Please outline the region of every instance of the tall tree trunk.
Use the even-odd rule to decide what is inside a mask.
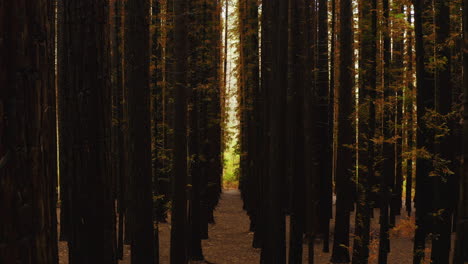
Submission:
[[[155,224],[154,236],[155,246],[155,257],[156,263],[159,263],[159,221],[165,219],[166,214],[167,200],[164,196],[164,192],[160,188],[161,185],[160,178],[162,166],[161,159],[161,145],[162,139],[161,135],[162,111],[162,90],[163,76],[162,71],[163,57],[162,34],[162,7],[161,0],[152,0],[151,5],[152,12],[151,23],[152,27],[151,38],[151,64],[150,68],[152,69],[151,88],[151,115],[152,122],[151,126],[152,150],[152,174],[153,186],[152,191],[154,199],[153,202],[153,221]]]
[[[433,109],[433,99],[434,92],[431,77],[426,65],[428,58],[431,56],[425,52],[425,35],[428,34],[425,23],[428,18],[427,11],[432,8],[430,0],[413,0],[414,10],[416,65],[417,107],[417,122],[418,126],[417,135],[417,149],[425,148],[430,154],[432,150],[432,139],[428,130],[424,122],[424,117],[429,109]],[[414,243],[414,251],[413,264],[419,264],[424,260],[425,252],[426,238],[429,232],[429,223],[428,219],[431,206],[430,194],[428,194],[430,183],[429,174],[431,170],[430,165],[430,161],[419,156],[417,157],[416,178],[416,192],[415,196],[416,218],[416,227]]]
[[[305,194],[304,155],[304,89],[306,69],[306,51],[307,47],[306,34],[307,27],[306,12],[306,4],[304,0],[291,0],[290,5],[291,10],[290,15],[291,46],[292,51],[291,58],[291,90],[293,94],[292,115],[294,119],[292,124],[293,128],[292,145],[294,145],[292,171],[292,190],[291,195],[292,201],[290,219],[290,232],[289,263],[302,263],[303,243],[303,239],[305,220]]]
[[[61,35],[61,47],[65,51],[58,54],[64,57],[59,59],[59,79],[59,91],[64,97],[65,101],[60,103],[61,115],[67,120],[59,120],[69,127],[63,131],[70,131],[70,141],[61,142],[60,147],[68,152],[67,171],[68,183],[65,187],[69,196],[69,213],[70,227],[68,236],[69,254],[70,263],[116,263],[115,246],[114,217],[113,194],[111,188],[112,182],[110,176],[108,155],[111,121],[110,81],[109,48],[109,29],[108,25],[109,13],[108,3],[104,2],[68,0],[63,2],[63,16],[59,25]]]
[[[187,78],[188,67],[187,55],[188,57],[187,44],[187,32],[186,27],[188,12],[188,0],[174,0],[173,4],[174,20],[174,67],[175,71],[173,75],[175,86],[174,109],[174,146],[173,169],[173,192],[172,209],[171,232],[171,244],[170,255],[171,263],[176,264],[181,264],[188,262],[186,245],[187,241],[186,235],[187,217],[187,197],[186,193],[187,177],[187,89],[188,85]]]
[[[71,158],[70,155],[70,148],[60,146],[71,146],[71,136],[72,132],[70,130],[71,127],[67,121],[66,110],[67,101],[70,97],[61,89],[57,89],[57,109],[58,137],[59,151],[58,156],[59,178],[60,220],[60,234],[59,239],[62,241],[67,241],[70,233],[70,196],[68,192],[69,188],[70,172],[71,167],[67,167]],[[57,44],[57,83],[59,88],[65,85],[64,83],[66,75],[62,74],[63,70],[63,63],[61,60],[65,57],[63,45],[63,34],[61,25],[63,24],[63,11],[64,1],[56,0],[57,6],[57,30],[56,34]]]
[[[319,216],[320,234],[323,236],[324,246],[329,244],[330,228],[330,220],[332,217],[332,200],[333,162],[333,98],[329,79],[330,75],[329,70],[329,55],[328,51],[329,45],[329,39],[328,0],[319,0],[318,3],[318,61],[317,84],[319,103],[319,111],[318,115],[319,119],[319,138],[320,148],[319,153],[323,153],[319,156],[320,172],[321,177],[320,182],[319,209]]]
[[[377,48],[376,38],[377,28],[377,0],[367,1],[360,1],[360,35],[359,88],[359,146],[358,197],[357,201],[355,237],[353,247],[353,264],[367,264],[369,256],[370,228],[370,222],[371,212],[374,206],[370,198],[371,188],[371,181],[375,176],[374,164],[375,162],[375,150],[373,140],[375,136],[375,108],[374,101],[376,97],[376,70],[377,66],[376,62]]]
[[[121,0],[115,0],[114,5],[114,29],[113,52],[115,80],[113,90],[113,97],[115,97],[115,103],[114,107],[116,112],[117,132],[115,146],[117,154],[118,166],[118,171],[115,172],[115,176],[118,183],[117,210],[118,214],[117,257],[122,260],[123,256],[124,234],[125,203],[126,179],[127,165],[126,156],[124,152],[125,148],[124,119],[124,95],[123,72],[123,31],[122,29],[123,5]]]
[[[244,202],[244,208],[247,212],[251,221],[251,231],[255,231],[258,220],[258,175],[256,168],[259,163],[258,150],[260,145],[256,139],[256,133],[259,122],[256,116],[259,111],[257,101],[259,96],[259,57],[258,46],[259,42],[258,17],[258,1],[254,0],[242,0],[238,2],[239,32],[239,89],[245,103],[243,107],[241,105],[241,122],[245,123],[241,128],[246,137],[247,145],[241,146],[241,153],[245,156],[247,161],[244,168],[241,168],[241,179],[239,188],[241,189]]]
[[[451,65],[451,57],[448,43],[450,32],[450,9],[449,5],[451,1],[434,0],[436,44],[436,58],[438,66],[436,71],[435,110],[441,115],[447,117],[452,110],[452,90],[450,73]],[[450,252],[452,223],[451,219],[453,210],[452,206],[455,202],[450,199],[452,190],[451,189],[454,178],[452,174],[439,170],[435,178],[434,191],[434,213],[438,214],[434,219],[434,227],[432,245],[431,259],[433,263],[448,264]],[[448,131],[443,137],[435,139],[435,153],[439,155],[443,159],[451,163],[451,155],[453,150],[452,131]],[[443,165],[452,172],[452,164]],[[451,121],[446,121],[449,128],[452,129]]]
[[[391,44],[390,11],[389,0],[383,0],[383,27],[382,31],[383,39],[383,87],[384,93],[383,120],[384,140],[382,149],[383,163],[380,184],[380,214],[379,251],[378,264],[387,264],[388,254],[390,250],[390,241],[389,237],[390,219],[389,211],[391,196],[395,174],[395,163],[393,145],[391,141],[393,138],[392,130],[393,132],[392,124],[394,124],[393,117],[393,112],[392,95],[390,66],[391,60]]]
[[[457,226],[457,232],[455,248],[454,264],[461,264],[468,261],[468,186],[468,163],[466,162],[468,159],[468,0],[463,0],[463,33],[464,38],[463,55],[463,86],[464,88],[463,92],[464,96],[463,103],[464,107],[463,108],[463,159],[464,160],[462,174],[460,178],[460,185],[459,204]]]
[[[404,67],[404,29],[401,25],[405,24],[404,15],[404,7],[403,3],[395,1],[393,3],[392,16],[394,28],[392,33],[393,43],[393,52],[392,71],[394,75],[392,84],[394,100],[393,99],[395,113],[393,118],[394,122],[394,127],[393,134],[395,139],[393,149],[394,149],[395,171],[394,186],[391,199],[390,210],[391,227],[395,227],[396,216],[401,215],[402,202],[403,180],[402,160],[403,126],[403,88],[405,84]]]
[[[406,186],[405,203],[406,209],[408,216],[411,216],[412,208],[413,172],[413,132],[414,128],[413,121],[414,95],[414,67],[413,62],[414,58],[413,53],[413,31],[411,26],[412,24],[412,13],[411,15],[412,7],[409,3],[406,7],[406,13],[407,21],[408,25],[406,31],[406,54],[407,58],[406,67],[406,88],[405,93],[406,103],[405,107],[406,115],[407,116],[406,120],[407,128],[406,126],[407,149],[406,151],[409,155],[406,160]]]
[[[352,0],[340,0],[340,28],[339,35],[340,53],[339,86],[339,100],[338,143],[336,181],[336,207],[335,230],[333,247],[333,251],[331,259],[331,263],[346,263],[350,262],[349,249],[350,213],[352,206],[352,175],[351,171],[354,165],[354,152],[349,146],[353,145],[353,129],[351,117],[353,110],[354,65],[353,32],[353,25]]]
[[[337,51],[336,44],[336,13],[337,15],[336,6],[336,0],[331,0],[331,12],[330,35],[331,33],[330,42],[330,76],[329,91],[330,93],[328,105],[328,111],[329,133],[331,152],[331,176],[329,189],[328,194],[330,201],[330,207],[332,210],[333,204],[333,180],[336,174],[336,149],[335,130],[336,125],[335,121],[336,109],[335,105],[336,103],[336,96],[335,75],[336,69],[335,64],[336,58],[335,51]],[[324,230],[324,234],[323,247],[322,252],[329,253],[330,237],[330,221],[329,219],[328,224],[323,226]],[[330,214],[330,219],[334,218],[333,217],[333,213],[331,209]]]
[[[126,4],[125,23],[125,84],[128,90],[128,112],[129,154],[131,182],[130,186],[131,190],[131,223],[132,227],[131,240],[131,257],[132,263],[154,263],[155,259],[154,244],[153,221],[152,173],[151,148],[151,126],[150,103],[150,34],[149,30],[150,20],[150,2],[146,1],[128,0]]]
[[[268,161],[265,167],[265,171],[267,175],[264,179],[265,189],[265,223],[264,242],[262,250],[261,258],[264,263],[286,263],[285,240],[285,217],[283,209],[282,193],[285,182],[284,176],[285,172],[285,116],[287,77],[288,6],[287,1],[277,0],[271,0],[262,4],[262,80],[262,89],[265,89],[266,97],[266,126],[268,133],[267,150],[267,157]]]
[[[2,36],[0,47],[0,107],[0,210],[3,213],[0,219],[0,263],[58,263],[56,223],[56,181],[57,177],[56,156],[56,131],[54,69],[54,38],[55,8],[52,1],[5,1],[0,4],[0,29]]]

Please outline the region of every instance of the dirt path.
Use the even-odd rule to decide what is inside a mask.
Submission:
[[[242,202],[238,190],[225,190],[221,197],[220,203],[215,212],[215,216],[216,224],[210,226],[209,233],[210,239],[203,241],[203,250],[207,263],[218,264],[254,264],[259,263],[260,255],[260,250],[251,248],[253,236],[249,231],[249,218],[242,209]],[[388,264],[408,264],[412,263],[412,250],[413,244],[411,239],[412,231],[404,227],[405,221],[400,221],[403,226],[401,232],[396,232],[392,235],[391,246],[392,250],[389,256]],[[160,224],[160,259],[162,264],[169,264],[170,224]],[[375,239],[371,244],[371,254],[369,263],[377,263],[378,237],[378,216],[372,220],[372,232]],[[322,245],[321,241],[317,240],[315,250],[315,263],[322,264],[329,263],[330,258],[330,254],[321,252]],[[68,264],[66,243],[60,241],[60,264]],[[119,264],[130,264],[130,249],[127,247],[124,254],[124,260],[119,262]],[[307,263],[307,247],[304,247],[304,263]]]

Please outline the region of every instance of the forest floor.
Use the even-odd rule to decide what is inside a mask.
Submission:
[[[254,264],[259,263],[260,255],[260,250],[251,248],[253,233],[249,232],[249,218],[242,209],[242,201],[238,190],[224,190],[219,204],[215,212],[215,216],[216,224],[210,226],[209,233],[210,239],[203,241],[203,249],[206,261],[201,263],[218,264],[235,264],[239,263],[246,264]],[[396,226],[391,232],[391,250],[388,260],[388,264],[408,264],[412,263],[412,253],[413,243],[412,238],[414,230],[414,220],[403,217],[400,218]],[[160,263],[165,264],[169,264],[170,224],[163,223],[159,225],[160,237]],[[372,240],[370,248],[370,264],[377,263],[378,249],[378,213],[372,220]],[[330,253],[322,253],[322,242],[317,239],[315,249],[315,263],[321,264],[329,263],[330,257]],[[68,264],[68,252],[66,242],[60,242],[59,247],[59,252],[60,264]],[[119,264],[130,264],[130,250],[127,246],[124,253],[124,260],[120,261]],[[306,263],[308,254],[306,245],[304,245],[304,263]],[[351,233],[354,231],[354,216],[352,216]],[[351,235],[351,245],[353,239]],[[332,249],[332,243],[329,248]]]

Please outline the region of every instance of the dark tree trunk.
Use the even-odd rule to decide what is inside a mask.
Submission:
[[[464,96],[463,103],[463,138],[463,159],[465,162],[463,165],[462,175],[460,178],[460,187],[459,202],[457,226],[457,232],[455,248],[454,264],[461,264],[468,261],[468,186],[468,163],[466,162],[468,159],[468,73],[468,7],[468,0],[463,0],[463,33],[464,38],[463,55],[463,92]]]
[[[392,15],[395,30],[392,32],[393,44],[393,52],[392,71],[394,76],[392,85],[393,89],[395,114],[393,119],[395,124],[393,134],[395,139],[393,149],[394,149],[395,171],[394,186],[391,199],[390,214],[391,226],[395,227],[396,216],[401,215],[403,182],[402,159],[403,119],[403,88],[405,84],[404,73],[404,29],[398,27],[404,20],[399,18],[404,16],[404,7],[402,3],[396,2],[393,5]]]
[[[174,18],[174,67],[175,71],[173,75],[175,87],[174,108],[174,146],[173,169],[173,190],[172,209],[171,232],[171,246],[170,255],[171,263],[176,264],[182,264],[188,262],[186,242],[187,244],[187,196],[186,192],[187,178],[187,89],[188,85],[187,78],[188,66],[187,55],[188,57],[187,46],[187,32],[186,27],[188,12],[188,0],[174,0],[173,6]]]
[[[390,217],[389,213],[391,196],[395,174],[395,159],[393,145],[391,141],[393,138],[393,110],[392,98],[394,98],[392,92],[390,76],[391,77],[390,69],[391,57],[391,44],[390,11],[389,0],[383,0],[383,26],[382,30],[383,40],[383,82],[384,98],[385,104],[383,108],[383,119],[384,140],[382,149],[383,163],[379,189],[380,197],[380,216],[379,249],[378,264],[386,264],[390,247],[389,231],[390,225]]]
[[[217,14],[217,6],[215,2],[209,2],[205,0],[199,0],[190,2],[189,10],[193,10],[189,17],[189,25],[190,31],[188,35],[190,45],[189,68],[198,70],[189,72],[188,81],[191,88],[189,120],[190,119],[189,144],[191,187],[189,214],[190,229],[189,256],[192,260],[204,260],[201,244],[201,239],[207,238],[207,227],[209,219],[212,201],[206,191],[214,185],[208,181],[212,179],[207,175],[214,175],[220,171],[213,172],[215,160],[214,156],[219,155],[220,150],[211,149],[216,143],[216,135],[210,134],[220,125],[214,118],[220,112],[213,106],[220,102],[215,98],[220,95],[217,90],[221,82],[217,80],[220,60],[217,64],[217,54],[212,48],[218,44],[219,28],[215,22],[221,18]]]
[[[256,133],[259,122],[257,115],[259,108],[257,102],[259,95],[259,57],[258,46],[259,42],[258,17],[258,1],[254,0],[243,0],[238,2],[239,28],[240,28],[239,37],[239,89],[245,105],[241,107],[241,123],[246,124],[240,128],[245,130],[240,133],[245,134],[247,144],[241,144],[241,153],[245,156],[247,161],[241,169],[241,179],[239,188],[241,189],[244,202],[244,208],[247,212],[251,221],[251,231],[255,231],[258,220],[257,214],[258,204],[258,181],[259,177],[256,169],[259,162],[259,154],[258,150],[260,145],[256,139]]]
[[[267,117],[266,124],[268,138],[267,145],[268,150],[266,153],[268,162],[265,167],[266,174],[264,180],[265,188],[265,196],[264,200],[265,206],[265,224],[264,240],[261,257],[263,263],[280,264],[286,262],[285,242],[285,217],[283,209],[283,187],[285,183],[285,116],[287,77],[288,6],[287,1],[273,0],[262,3],[262,87],[265,91],[266,97],[266,102],[265,113]]]
[[[408,216],[411,216],[412,209],[413,172],[413,127],[414,129],[413,122],[414,94],[414,77],[414,67],[413,62],[414,58],[413,53],[413,32],[412,28],[408,25],[406,33],[406,50],[407,62],[406,69],[407,67],[406,76],[406,92],[405,90],[406,103],[405,107],[407,118],[406,117],[407,126],[406,128],[407,148],[406,152],[410,155],[406,160],[406,196],[405,203],[406,209]],[[406,9],[407,22],[410,26],[412,23],[411,6],[410,4],[406,6],[407,10]]]
[[[303,240],[305,220],[305,194],[304,155],[304,97],[306,66],[306,55],[307,49],[306,32],[307,28],[306,11],[307,6],[304,0],[291,0],[290,5],[291,10],[290,15],[291,49],[291,90],[293,95],[292,112],[293,121],[292,122],[292,145],[294,146],[292,163],[291,198],[292,200],[290,218],[290,232],[289,263],[302,263],[303,244]]]
[[[150,45],[150,34],[149,30],[150,20],[150,2],[146,1],[128,0],[126,4],[125,23],[125,83],[128,90],[128,113],[129,155],[131,182],[130,204],[131,210],[131,257],[132,263],[155,263],[153,223],[153,210],[151,156],[151,126],[150,103]]]
[[[430,153],[432,150],[432,139],[430,133],[424,123],[424,117],[428,109],[433,109],[434,101],[433,103],[434,93],[433,84],[426,65],[430,55],[425,52],[425,37],[428,33],[425,23],[428,18],[427,11],[432,8],[431,1],[427,0],[413,0],[414,10],[416,65],[417,107],[417,121],[418,125],[417,136],[417,149],[425,148]],[[429,191],[430,183],[429,174],[431,170],[430,161],[418,156],[416,171],[416,192],[415,196],[416,218],[416,227],[414,243],[414,251],[413,264],[420,264],[424,258],[425,252],[426,238],[429,232],[429,221],[428,219],[432,203],[430,197]]]
[[[155,223],[154,227],[155,255],[156,264],[160,262],[159,243],[159,227],[158,222],[165,219],[166,215],[167,199],[163,198],[164,193],[161,189],[160,178],[162,166],[161,165],[161,156],[160,158],[161,149],[162,135],[160,127],[162,120],[162,84],[163,80],[162,67],[163,58],[162,35],[162,28],[161,24],[162,20],[162,15],[161,0],[152,0],[151,13],[152,36],[151,43],[151,64],[152,74],[151,83],[151,108],[152,130],[151,134],[152,142],[152,174],[153,186],[152,190],[153,196],[153,222]]]
[[[201,158],[199,128],[199,120],[198,116],[199,112],[199,105],[200,101],[199,90],[201,89],[196,80],[192,79],[191,81],[191,96],[189,142],[189,153],[191,158],[190,165],[191,192],[189,211],[190,231],[191,236],[188,250],[189,252],[189,256],[191,260],[200,261],[204,259],[201,242],[201,230],[202,226],[201,219],[201,192],[202,188],[200,185],[201,181],[200,180],[203,172],[201,166]],[[196,55],[195,60],[200,59]],[[190,65],[196,65],[194,63]]]
[[[319,152],[320,176],[319,215],[319,223],[320,229],[319,233],[323,236],[324,246],[328,248],[330,232],[330,220],[332,217],[332,202],[333,160],[333,103],[333,98],[329,79],[330,75],[329,71],[328,36],[329,31],[328,8],[328,0],[319,0],[318,3],[318,60],[317,85],[319,104],[318,116],[319,136]]]
[[[0,29],[2,36],[0,47],[0,110],[0,210],[3,214],[0,220],[0,262],[3,263],[50,264],[58,263],[56,223],[56,181],[57,177],[56,156],[56,132],[54,69],[54,31],[55,15],[53,1],[3,1],[0,5]]]
[[[338,139],[338,143],[336,179],[336,212],[333,251],[331,259],[331,263],[350,263],[349,248],[350,212],[353,206],[352,191],[353,187],[352,172],[354,161],[354,150],[348,146],[354,145],[353,133],[353,129],[351,117],[353,110],[354,65],[353,32],[353,27],[352,0],[342,0],[340,3],[340,22],[339,41],[340,45],[339,96]]]
[[[117,239],[117,257],[122,260],[123,256],[124,235],[125,203],[125,189],[126,170],[126,157],[124,152],[125,148],[124,129],[124,107],[123,103],[124,97],[123,72],[123,47],[122,42],[123,31],[122,29],[123,5],[121,0],[115,0],[114,7],[114,33],[113,47],[114,73],[113,96],[115,101],[113,106],[116,112],[115,120],[117,124],[116,133],[115,150],[116,154],[114,162],[119,164],[115,172],[114,177],[118,184],[117,207],[118,223],[117,228],[118,232]]]
[[[107,23],[109,18],[109,7],[107,2],[83,1],[68,0],[63,2],[63,12],[59,27],[61,46],[63,51],[58,54],[62,56],[59,60],[59,94],[63,95],[60,99],[65,99],[60,105],[61,115],[67,119],[59,120],[69,126],[63,132],[69,132],[69,141],[61,142],[60,147],[68,152],[66,184],[69,206],[70,233],[67,233],[70,263],[116,263],[115,249],[114,212],[112,187],[109,166],[108,152],[110,144],[111,111],[110,88],[109,42],[109,28]]]
[[[70,172],[71,167],[67,167],[71,158],[71,149],[66,146],[71,146],[71,127],[68,121],[66,105],[70,97],[61,89],[57,89],[57,105],[58,139],[59,151],[58,155],[59,159],[58,163],[59,171],[59,183],[60,187],[59,191],[60,207],[60,241],[67,241],[70,233],[70,196],[68,192],[69,188]],[[57,32],[57,83],[59,87],[63,87],[66,75],[62,74],[63,70],[62,66],[64,62],[60,61],[64,58],[63,37],[62,27],[58,26],[59,25],[63,24],[63,11],[64,1],[57,1]]]
[[[323,243],[323,247],[322,251],[326,253],[330,251],[329,247],[330,243],[330,222],[333,217],[333,180],[336,175],[336,159],[335,161],[336,155],[335,125],[336,126],[335,120],[336,110],[335,106],[336,102],[335,97],[336,92],[335,81],[335,71],[336,73],[335,60],[336,60],[335,51],[337,50],[336,45],[336,0],[331,0],[331,22],[330,35],[331,33],[330,42],[330,74],[328,112],[328,121],[330,125],[329,128],[328,134],[330,141],[329,143],[331,148],[331,164],[330,162],[331,175],[330,184],[327,195],[329,198],[330,214],[330,218],[328,221],[324,220],[323,230],[324,234]]]
[[[434,0],[435,17],[436,49],[436,56],[437,60],[446,61],[438,67],[436,72],[435,109],[440,115],[447,116],[452,110],[452,90],[450,73],[451,65],[451,58],[449,46],[447,44],[450,33],[450,9],[449,5],[451,1]],[[452,221],[451,221],[453,209],[452,205],[456,202],[450,199],[452,191],[450,187],[454,187],[453,183],[454,177],[449,173],[445,173],[440,170],[434,179],[435,182],[433,195],[434,197],[434,212],[438,214],[434,219],[434,225],[432,245],[431,259],[433,263],[448,264],[449,260],[451,240]],[[451,155],[453,150],[452,131],[449,132],[441,138],[435,138],[435,153],[440,155],[440,158],[451,162]],[[452,164],[447,164],[447,169],[453,171]],[[452,130],[451,120],[447,125]]]
[[[375,150],[373,140],[375,136],[375,108],[374,101],[376,97],[376,70],[377,66],[376,58],[377,42],[376,44],[377,22],[377,0],[367,1],[360,1],[360,35],[359,88],[359,154],[358,189],[356,217],[355,237],[353,247],[353,264],[367,264],[369,256],[370,228],[370,222],[371,212],[374,206],[370,198],[371,188],[371,181],[375,176],[374,164],[375,162]]]

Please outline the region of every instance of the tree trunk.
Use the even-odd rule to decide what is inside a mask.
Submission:
[[[262,89],[265,89],[266,97],[266,102],[265,113],[267,118],[265,127],[269,134],[266,146],[268,146],[267,157],[268,161],[265,167],[266,174],[264,179],[265,189],[265,223],[264,241],[262,249],[261,258],[264,263],[286,263],[285,240],[285,217],[283,209],[283,187],[285,183],[285,116],[287,77],[288,6],[287,1],[273,0],[262,3],[262,60]]]
[[[450,31],[450,9],[449,5],[451,1],[434,0],[435,17],[434,21],[435,25],[436,41],[436,59],[439,65],[436,70],[435,109],[440,115],[447,116],[452,110],[452,90],[450,73],[451,65],[451,56],[449,48],[447,44],[449,39]],[[451,220],[453,209],[452,205],[456,202],[450,199],[452,191],[450,187],[456,187],[452,185],[454,178],[452,174],[439,171],[435,178],[434,191],[434,213],[438,214],[434,219],[434,227],[432,245],[431,259],[433,263],[448,264],[450,252],[452,223]],[[440,155],[440,158],[451,162],[451,155],[453,150],[452,131],[450,131],[442,137],[435,139],[435,153]],[[446,168],[453,172],[452,164],[446,164]],[[447,121],[447,126],[452,129],[451,121]]]
[[[461,264],[468,261],[468,186],[468,163],[466,162],[468,159],[468,73],[468,7],[468,0],[464,0],[463,5],[463,33],[464,38],[463,57],[463,92],[464,96],[463,103],[463,120],[464,118],[463,127],[463,160],[465,161],[463,165],[462,175],[460,178],[460,185],[459,204],[457,226],[457,232],[455,248],[454,264]]]
[[[187,34],[186,27],[188,12],[188,0],[174,0],[173,6],[174,18],[174,67],[175,71],[173,75],[175,87],[174,108],[175,119],[174,122],[174,146],[173,169],[173,192],[172,209],[171,232],[171,246],[170,255],[171,263],[176,264],[182,264],[188,262],[186,242],[187,243],[186,231],[187,221],[187,196],[186,192],[187,178],[187,91],[188,84],[187,80],[188,64],[187,58],[188,54],[187,47]]]
[[[426,54],[425,49],[425,37],[428,33],[426,23],[428,18],[427,11],[432,8],[430,0],[413,0],[414,10],[416,64],[417,108],[417,121],[418,125],[417,136],[417,149],[425,148],[430,154],[432,150],[432,139],[429,132],[424,122],[424,117],[428,109],[433,109],[433,99],[434,92],[431,77],[426,66],[430,54]],[[430,160],[424,159],[423,157],[417,156],[416,179],[416,192],[415,196],[416,218],[416,227],[414,243],[414,251],[413,264],[420,264],[424,258],[425,253],[426,238],[429,232],[429,221],[428,219],[432,203],[430,197],[429,191],[430,183],[429,174],[431,170]]]
[[[410,155],[406,160],[406,196],[405,203],[406,209],[408,216],[411,216],[412,210],[412,201],[413,179],[413,132],[414,128],[413,119],[414,97],[414,72],[413,59],[414,61],[413,52],[413,31],[411,27],[412,21],[411,8],[410,4],[406,6],[406,13],[407,21],[408,25],[406,31],[406,54],[407,58],[406,73],[406,88],[405,93],[406,103],[405,107],[407,119],[406,117],[407,128],[406,126],[407,149],[406,152]]]
[[[61,143],[59,148],[67,150],[70,156],[67,165],[68,183],[66,187],[69,198],[70,233],[68,234],[69,256],[70,263],[116,263],[115,247],[114,214],[112,183],[108,155],[110,143],[111,111],[110,71],[109,58],[109,28],[107,23],[109,18],[109,6],[107,2],[83,1],[68,0],[63,2],[63,16],[59,25],[61,36],[61,48],[65,51],[58,54],[64,57],[59,59],[59,76],[61,80],[58,91],[64,96],[65,101],[60,103],[64,119],[60,121],[65,123],[68,127],[65,131],[69,132],[70,140]]]
[[[376,62],[377,48],[376,42],[377,24],[377,0],[360,2],[360,56],[359,67],[360,71],[359,78],[359,144],[358,196],[357,201],[355,237],[353,247],[353,253],[352,264],[367,264],[369,256],[370,228],[370,222],[371,212],[374,206],[370,198],[371,188],[371,181],[375,176],[375,171],[374,167],[375,159],[375,149],[373,139],[375,136],[375,107],[374,103],[376,96],[376,70],[377,66]]]
[[[323,153],[319,155],[320,173],[321,177],[320,182],[319,209],[319,221],[320,229],[319,233],[323,236],[324,246],[329,244],[330,228],[330,220],[332,217],[332,203],[333,160],[333,130],[334,126],[333,121],[333,93],[330,88],[330,83],[328,44],[329,46],[328,35],[329,31],[328,8],[328,0],[318,0],[318,61],[317,84],[319,103],[318,102],[319,110],[318,116],[319,128],[319,153]]]
[[[292,126],[292,145],[294,146],[293,155],[291,189],[291,197],[292,201],[290,219],[290,234],[289,263],[302,263],[303,244],[303,240],[305,220],[305,192],[306,190],[304,170],[304,101],[306,58],[307,47],[306,34],[307,26],[306,13],[306,4],[304,0],[291,0],[290,5],[291,11],[290,15],[291,47],[292,51],[291,58],[291,90],[293,95],[292,114],[293,119]]]
[[[353,184],[351,171],[354,165],[354,151],[350,146],[354,144],[353,135],[353,129],[351,117],[353,110],[354,65],[353,32],[352,0],[342,0],[340,3],[340,23],[339,40],[340,48],[339,91],[338,143],[336,181],[336,207],[335,230],[333,247],[333,251],[331,259],[331,263],[350,263],[349,248],[350,214],[352,206],[352,194]]]
[[[128,90],[128,111],[129,155],[131,182],[130,204],[131,210],[131,257],[132,263],[154,263],[155,259],[154,244],[153,221],[152,173],[151,148],[151,127],[150,104],[150,66],[150,34],[149,30],[150,20],[150,1],[141,2],[136,0],[130,0],[126,2],[125,27],[125,83]]]
[[[390,66],[391,60],[391,54],[390,13],[389,0],[383,0],[383,27],[382,31],[383,39],[383,82],[384,96],[383,119],[384,140],[382,149],[383,161],[380,183],[380,214],[379,251],[378,264],[386,264],[390,247],[389,231],[390,225],[390,217],[389,213],[391,196],[395,174],[395,163],[393,145],[394,144],[390,143],[393,138],[392,132],[393,116],[393,112],[392,95]]]
[[[0,211],[4,212],[0,220],[0,263],[37,263],[41,264],[58,263],[56,213],[56,130],[54,70],[54,37],[55,9],[52,1],[5,1],[0,4],[0,30],[3,34],[0,47],[0,109]]]

